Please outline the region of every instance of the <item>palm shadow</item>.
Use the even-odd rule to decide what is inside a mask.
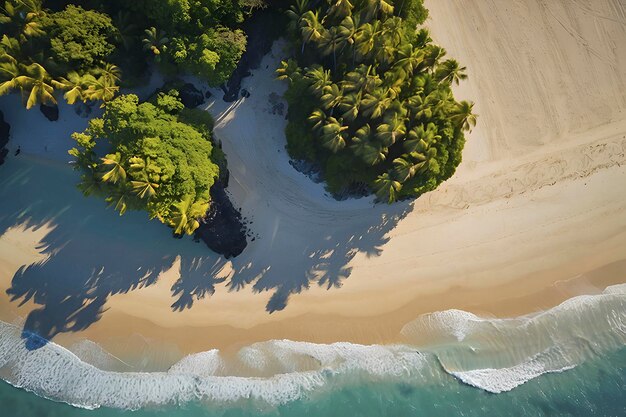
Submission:
[[[213,294],[217,285],[225,282],[230,292],[251,286],[255,292],[273,291],[265,309],[271,313],[285,308],[291,295],[302,292],[314,285],[329,289],[341,286],[351,273],[349,263],[359,252],[369,256],[379,255],[390,231],[411,209],[411,205],[402,203],[368,210],[357,225],[339,225],[330,231],[315,227],[307,236],[291,238],[279,235],[291,230],[285,218],[285,228],[277,227],[279,239],[255,241],[255,250],[249,251],[230,261],[213,253],[204,245],[188,239],[172,239],[169,229],[154,221],[150,222],[144,212],[133,212],[121,217],[98,198],[84,198],[75,187],[79,175],[63,164],[39,161],[25,156],[11,159],[0,169],[0,199],[3,203],[0,215],[0,237],[13,227],[21,227],[34,232],[46,226],[44,237],[40,238],[38,250],[45,259],[22,267],[15,273],[6,292],[12,301],[20,304],[33,303],[36,307],[29,312],[23,327],[23,336],[29,349],[38,349],[57,334],[84,330],[100,319],[107,309],[106,304],[110,297],[153,285],[158,282],[160,274],[176,266],[176,260],[180,259],[180,276],[172,286],[172,311],[182,311],[193,307],[194,303]],[[219,276],[220,271],[229,264],[234,271],[228,279]],[[263,256],[273,251],[289,251],[280,257]]]

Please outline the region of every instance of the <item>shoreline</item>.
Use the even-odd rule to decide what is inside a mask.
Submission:
[[[608,63],[600,63],[596,74],[569,73],[562,84],[542,80],[541,86],[560,100],[558,107],[545,100],[544,93],[511,94],[500,84],[510,81],[496,76],[506,70],[509,57],[499,57],[495,64],[471,41],[474,27],[459,6],[430,4],[433,33],[470,70],[470,78],[460,95],[476,97],[478,111],[484,118],[469,137],[461,166],[451,179],[413,203],[373,206],[371,198],[336,202],[323,188],[292,168],[284,148],[284,116],[273,112],[273,101],[285,88],[274,79],[273,68],[282,55],[279,41],[252,76],[242,82],[252,96],[225,104],[217,93],[203,108],[216,116],[215,135],[223,143],[231,171],[230,194],[243,216],[252,220],[251,231],[259,236],[238,258],[225,261],[188,241],[173,242],[167,229],[146,221],[140,212],[121,217],[103,209],[104,203],[80,197],[71,184],[64,184],[67,201],[43,200],[40,218],[49,220],[28,231],[13,226],[22,224],[19,214],[0,237],[0,319],[18,319],[34,307],[32,299],[19,309],[17,301],[9,302],[6,292],[18,268],[48,257],[57,261],[37,264],[43,277],[53,265],[56,279],[87,279],[72,273],[88,271],[91,251],[100,249],[107,267],[123,278],[139,269],[128,253],[136,249],[152,263],[139,265],[160,272],[152,284],[104,294],[101,316],[79,333],[60,333],[52,341],[67,346],[81,339],[93,340],[118,357],[149,357],[157,368],[174,362],[184,354],[218,347],[228,352],[256,341],[285,339],[325,343],[344,341],[368,344],[386,344],[401,341],[400,328],[421,314],[454,308],[493,317],[518,316],[549,308],[573,296],[597,292],[608,285],[626,282],[626,203],[619,193],[626,181],[626,98],[609,81],[619,76]],[[62,103],[59,122],[49,122],[38,112],[12,111],[10,147],[21,145],[23,155],[66,162],[70,132],[82,130],[87,122]],[[76,218],[103,217],[89,223],[88,248],[75,245],[47,248],[47,235],[56,230],[54,223],[68,206]],[[565,44],[563,55],[545,62],[545,70],[553,78],[565,66],[589,67],[586,47],[558,37],[552,45],[538,51],[542,57]],[[11,155],[0,173],[0,186],[8,178],[6,196],[28,201],[38,194],[36,176],[10,178]],[[182,263],[192,308],[173,312],[172,288],[181,276]],[[528,39],[508,34],[510,43],[526,53],[554,30],[549,28]],[[498,4],[493,18],[479,5],[470,9],[495,28],[508,6]],[[566,105],[585,97],[589,96],[585,118]],[[57,231],[71,230],[73,238],[85,236],[67,220]],[[33,182],[10,190],[10,182],[26,177]],[[491,33],[485,38],[492,47],[500,39]],[[209,284],[214,285],[215,294],[201,298]],[[524,69],[532,69],[532,59],[518,63]],[[127,226],[141,238],[123,236]],[[605,22],[614,37],[617,24]],[[602,43],[593,34],[589,48]],[[528,129],[537,128],[537,137],[528,138]],[[1,105],[9,105],[14,98],[3,98]],[[75,259],[75,270],[63,265]],[[617,49],[615,61],[626,55]],[[597,86],[595,77],[605,76]]]

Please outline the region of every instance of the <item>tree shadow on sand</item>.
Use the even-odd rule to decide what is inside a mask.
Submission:
[[[359,252],[378,257],[386,240],[386,236],[411,209],[409,204],[380,207],[369,211],[357,228],[339,225],[330,231],[320,227],[307,236],[265,241],[263,237],[255,243],[255,250],[247,250],[232,261],[233,274],[229,278],[219,277],[220,271],[231,262],[213,253],[203,244],[187,239],[172,239],[169,229],[155,221],[149,222],[144,212],[132,212],[120,217],[97,198],[84,198],[75,187],[77,174],[66,166],[37,161],[24,157],[10,159],[0,170],[0,199],[3,203],[0,213],[0,237],[17,225],[34,231],[45,225],[50,228],[39,242],[38,250],[46,259],[20,268],[13,277],[7,292],[11,300],[20,304],[32,302],[37,306],[27,315],[22,334],[29,349],[37,349],[59,333],[82,331],[97,321],[107,311],[106,304],[109,297],[150,286],[157,282],[161,273],[170,269],[180,258],[180,276],[172,287],[173,311],[191,309],[195,302],[214,293],[216,285],[226,282],[229,291],[237,291],[250,285],[255,292],[274,291],[265,309],[271,313],[285,308],[290,296],[317,285],[330,289],[341,285],[351,272],[348,262]],[[282,251],[284,256],[274,257],[271,265],[263,260],[263,252]]]

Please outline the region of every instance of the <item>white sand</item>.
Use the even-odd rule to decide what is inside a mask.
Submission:
[[[230,279],[216,286],[215,295],[196,301],[191,309],[173,313],[171,286],[179,274],[177,263],[152,286],[108,298],[106,314],[83,334],[106,342],[119,333],[141,333],[187,345],[187,350],[240,344],[252,340],[286,338],[317,341],[346,340],[361,342],[386,342],[398,337],[401,326],[420,313],[451,308],[498,315],[521,314],[554,305],[568,297],[626,280],[626,166],[626,21],[623,2],[603,0],[591,2],[525,0],[519,2],[430,0],[431,18],[428,23],[437,42],[468,67],[470,79],[456,91],[459,97],[475,100],[480,125],[469,135],[463,163],[454,178],[414,203],[373,206],[371,198],[338,202],[327,196],[322,187],[290,167],[284,147],[284,116],[271,113],[270,94],[281,94],[286,86],[274,79],[273,71],[282,53],[280,43],[244,84],[252,96],[234,103],[224,103],[218,90],[207,107],[217,118],[215,134],[222,140],[231,172],[230,190],[234,202],[253,223],[250,228],[258,238],[231,264],[208,254],[201,260]],[[79,127],[82,119],[56,125],[38,121],[18,110],[10,112],[10,123],[18,114],[34,128],[54,132],[55,137]],[[31,130],[12,130],[14,145],[21,142],[24,153],[42,153]],[[279,295],[291,293],[285,310],[268,315],[265,306],[279,308],[285,297],[269,298],[277,290]],[[189,340],[189,327],[203,328],[204,338]],[[0,279],[6,289],[12,276],[4,270]],[[3,251],[0,263],[12,257]],[[0,104],[5,111],[6,98]]]

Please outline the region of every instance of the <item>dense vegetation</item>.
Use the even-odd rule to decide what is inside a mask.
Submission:
[[[160,93],[150,102],[139,103],[137,96],[131,94],[119,96],[107,104],[103,117],[90,120],[87,131],[72,135],[78,146],[69,152],[76,158],[76,166],[84,171],[80,187],[84,193],[104,196],[107,202],[122,214],[128,209],[146,209],[149,215],[172,227],[176,234],[192,234],[199,225],[198,219],[204,215],[209,207],[210,197],[209,191],[219,174],[219,164],[223,166],[224,159],[220,149],[212,145],[211,139],[212,121],[209,114],[201,110],[186,109],[179,100],[177,91],[173,90],[168,93]],[[105,142],[109,153],[101,157],[95,152],[99,141]]]
[[[343,193],[365,188],[370,192],[374,191],[380,199],[390,202],[409,197],[415,197],[434,189],[453,174],[460,161],[465,140],[463,132],[475,124],[476,116],[472,114],[472,103],[455,101],[450,85],[466,78],[465,68],[453,59],[443,59],[447,51],[433,43],[426,29],[417,27],[428,17],[421,0],[341,0],[313,1],[299,0],[288,11],[291,18],[290,31],[295,58],[283,62],[277,72],[280,78],[290,81],[285,96],[289,104],[288,124],[286,131],[290,156],[319,164],[329,188],[333,193]]]
[[[120,69],[106,59],[114,50],[112,40],[115,29],[109,16],[92,10],[86,10],[79,6],[69,5],[63,10],[56,12],[43,9],[41,0],[6,0],[0,10],[0,23],[2,27],[0,45],[0,96],[15,91],[21,92],[26,109],[39,104],[56,104],[55,89],[64,90],[67,101],[73,103],[78,100],[85,101],[107,101],[112,99],[119,89]]]
[[[265,4],[259,0],[170,0],[164,1],[142,0],[92,0],[74,1],[52,0],[45,2],[46,8],[41,0],[7,0],[0,4],[0,95],[20,91],[27,109],[41,103],[56,104],[55,90],[62,90],[67,101],[71,104],[77,101],[110,101],[118,91],[120,82],[130,86],[149,75],[148,66],[152,61],[166,74],[190,73],[204,79],[211,85],[216,86],[225,82],[234,70],[246,46],[246,36],[236,26],[242,22],[244,15]]]

